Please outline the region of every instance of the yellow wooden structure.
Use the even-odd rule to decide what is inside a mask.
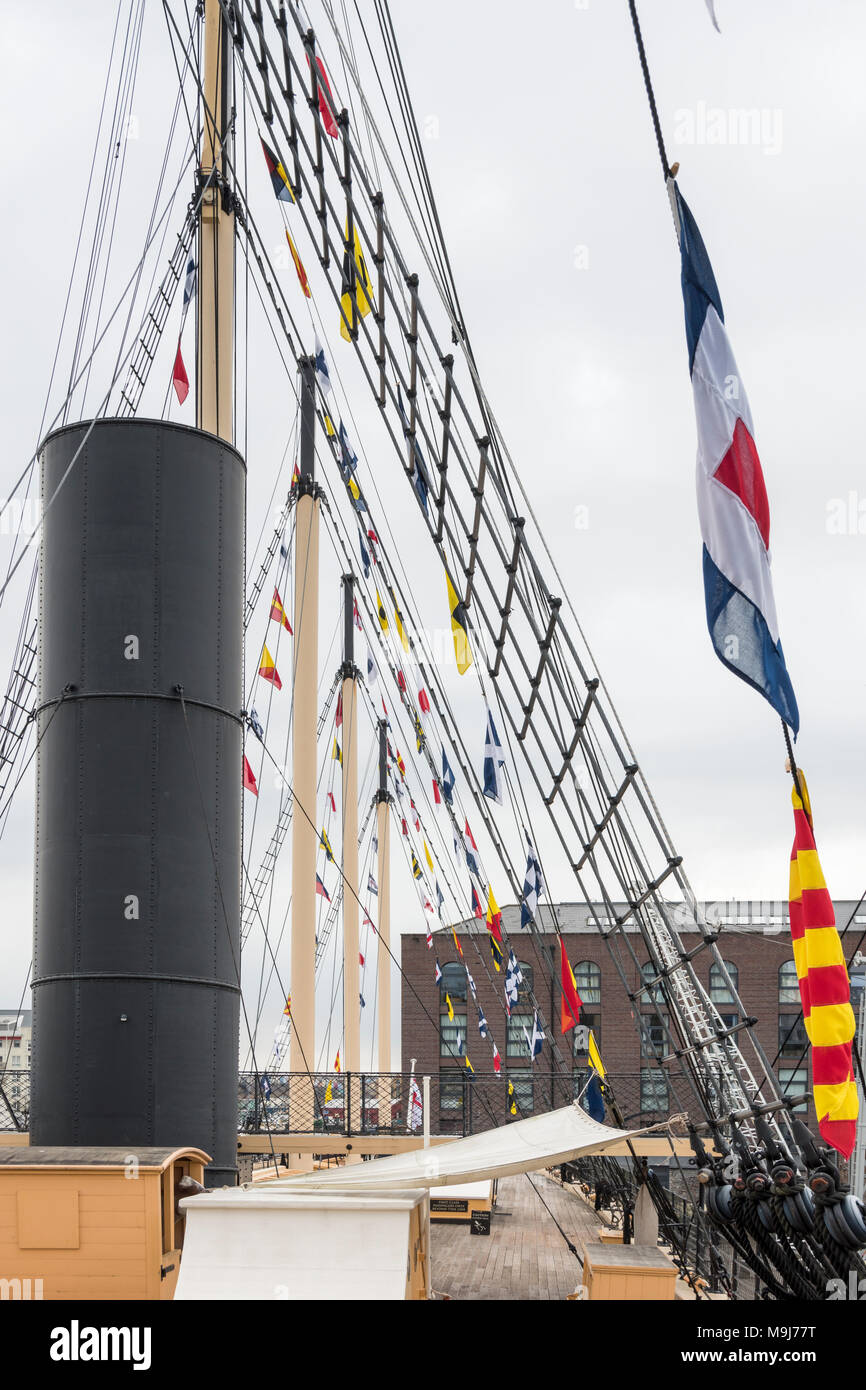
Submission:
[[[183,1177],[201,1185],[209,1156],[196,1148],[81,1148],[0,1146],[0,1275],[6,1297],[79,1300],[172,1299],[183,1242],[184,1219],[176,1204],[194,1188],[179,1185]]]
[[[584,1266],[583,1281],[586,1286],[588,1301],[674,1301],[678,1271],[672,1261],[660,1250],[650,1246],[613,1244],[594,1242],[584,1245]]]

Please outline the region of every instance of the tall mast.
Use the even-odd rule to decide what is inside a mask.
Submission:
[[[292,896],[290,1069],[293,1074],[290,1097],[291,1127],[299,1131],[313,1128],[315,1098],[311,1083],[302,1077],[316,1068],[315,1033],[316,864],[319,833],[317,826],[317,716],[320,494],[315,479],[315,392],[314,362],[310,357],[299,360],[301,409],[299,473],[295,544],[293,715],[293,788],[295,803],[292,819]]]
[[[202,119],[201,179],[203,185],[216,167],[219,175],[203,194],[200,213],[198,299],[197,382],[197,426],[233,443],[235,217],[231,205],[227,152],[231,152],[232,98],[231,36],[218,0],[205,0],[204,69],[204,95]]]
[[[378,1007],[378,1068],[380,1073],[386,1074],[391,1072],[391,969],[390,940],[390,830],[389,795],[387,785],[387,721],[379,720],[379,786],[377,794],[378,886]]]
[[[354,578],[350,573],[342,577],[344,622],[343,664],[341,668],[343,721],[342,806],[344,989],[345,1070],[354,1077],[361,1073],[360,1030],[358,832],[358,771],[357,668],[354,662]],[[351,1086],[353,1131],[360,1118],[360,1089],[357,1083]]]

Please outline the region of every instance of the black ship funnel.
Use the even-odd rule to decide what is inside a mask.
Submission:
[[[43,506],[49,503],[79,447],[80,453],[44,517],[40,561],[39,698],[34,948],[31,1144],[102,1146],[195,1145],[213,1156],[205,1177],[211,1187],[236,1181],[241,862],[242,624],[244,593],[245,467],[236,450],[213,435],[156,421],[108,420],[62,428],[48,437],[41,450]]]

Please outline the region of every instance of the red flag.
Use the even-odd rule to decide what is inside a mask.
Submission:
[[[398,668],[397,675],[398,685],[401,692],[406,693],[407,689],[404,675],[402,669]]]
[[[243,788],[258,796],[258,788],[254,774],[247,758],[244,755],[243,762]]]
[[[316,54],[316,64],[319,74],[318,103],[323,125],[327,133],[334,138],[338,138],[338,128],[332,110],[335,105],[329,82],[321,58]],[[330,106],[322,88],[322,83],[331,99]]]
[[[427,948],[430,949],[432,948],[433,940],[432,934],[428,927],[427,937],[426,940]]]
[[[433,790],[434,802],[437,806],[441,804],[441,794],[438,780],[434,778],[433,781]]]
[[[336,810],[335,798],[333,792],[328,792],[327,796],[330,802],[332,810],[335,814]]]
[[[278,691],[282,688],[282,683],[272,658],[266,645],[264,645],[260,665],[258,669],[259,676],[273,684]]]
[[[493,1045],[493,1064],[495,1073],[500,1073],[501,1069],[501,1062],[499,1053],[495,1043]]]
[[[426,690],[422,687],[419,691],[419,695],[418,699],[420,709],[425,713],[430,713],[431,709],[429,699]]]
[[[477,844],[475,842],[468,824],[468,819],[465,818],[465,836],[468,840],[473,850],[477,851]]]
[[[181,343],[179,338],[173,369],[172,380],[179,404],[183,404],[189,394],[189,379],[183,362],[181,350]]]
[[[287,229],[286,232],[286,237],[299,282],[305,297],[310,298],[312,297],[305,269],[298,252]]]
[[[408,825],[406,820],[407,819],[403,818],[401,819],[402,833],[404,837],[408,837]]]
[[[353,601],[353,617],[356,628],[360,631],[362,630],[362,621],[356,598]]]
[[[576,988],[576,982],[566,954],[564,940],[560,936],[561,968],[561,983],[562,987],[561,1002],[561,1032],[565,1033],[579,1023],[579,1015],[582,1002]]]
[[[471,891],[472,893],[472,907],[475,918],[484,919],[485,914],[478,894],[474,884]]]
[[[365,958],[363,954],[359,952],[359,963],[361,967],[365,967]]]
[[[343,713],[342,690],[338,694],[338,698],[336,712],[336,727],[338,728],[342,725],[343,719]]]
[[[283,603],[275,586],[271,607],[270,618],[281,623],[290,635],[294,635],[284,609]]]

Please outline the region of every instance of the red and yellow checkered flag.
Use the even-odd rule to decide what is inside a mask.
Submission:
[[[812,1049],[813,1091],[820,1132],[825,1141],[846,1157],[850,1157],[854,1147],[858,1100],[852,1062],[852,1041],[856,1027],[850,1000],[850,985],[831,898],[826,886],[814,840],[811,805],[802,769],[796,772],[803,795],[802,800],[795,785],[792,791],[795,828],[794,842],[791,855],[789,904],[792,941],[806,1030]]]

